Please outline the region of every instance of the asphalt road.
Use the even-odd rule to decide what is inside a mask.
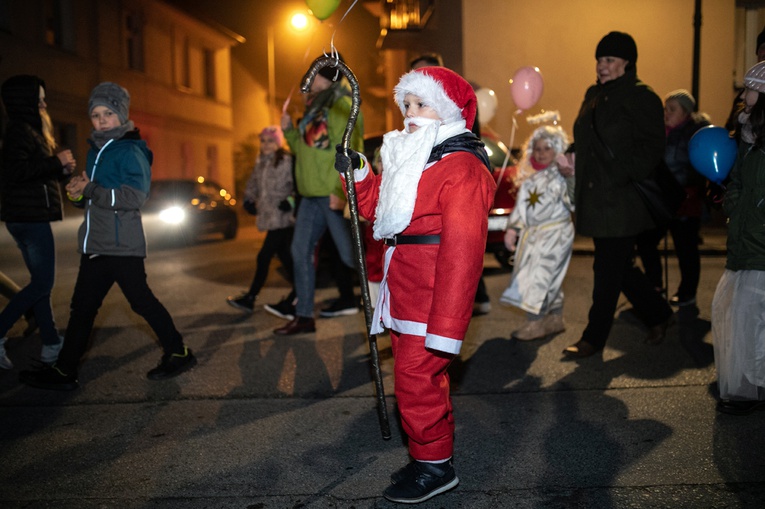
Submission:
[[[7,349],[17,368],[0,373],[0,508],[384,508],[397,506],[381,498],[389,474],[408,460],[396,416],[389,337],[378,337],[394,438],[383,441],[377,424],[362,314],[319,321],[317,334],[277,338],[270,331],[284,322],[259,310],[247,317],[226,305],[223,299],[249,285],[260,236],[249,226],[233,241],[212,241],[185,248],[167,246],[150,231],[149,283],[174,317],[200,364],[190,372],[167,382],[149,382],[144,374],[159,361],[160,352],[148,327],[130,309],[121,293],[113,288],[99,314],[91,348],[80,372],[81,389],[67,394],[26,388],[17,382],[18,371],[29,367],[39,352],[39,336],[21,340],[22,322],[11,331]],[[455,466],[462,483],[455,489],[419,506],[427,508],[765,508],[765,412],[745,417],[717,415],[709,322],[711,297],[725,260],[713,252],[703,258],[693,356],[679,342],[678,325],[671,328],[664,344],[652,347],[641,343],[646,330],[623,313],[616,322],[602,359],[561,362],[561,349],[577,340],[585,324],[591,289],[591,259],[584,239],[578,247],[565,283],[567,331],[533,343],[507,339],[525,320],[521,312],[497,304],[509,276],[487,255],[485,278],[494,307],[489,315],[473,319],[462,352],[451,368],[456,422]],[[65,328],[77,264],[73,238],[76,220],[56,225],[58,269],[53,301],[58,324]],[[0,269],[23,284],[27,274],[3,227],[0,231]],[[275,264],[258,304],[277,301],[288,289]],[[318,301],[330,300],[336,293],[331,287],[318,290]],[[677,284],[677,266],[670,260],[670,285]]]

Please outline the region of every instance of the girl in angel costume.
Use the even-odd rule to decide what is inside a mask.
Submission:
[[[568,147],[567,136],[561,128],[556,126],[542,126],[535,130],[525,144],[524,154],[516,178],[517,194],[515,207],[509,218],[505,239],[506,247],[511,251],[516,251],[514,268],[510,283],[500,298],[500,302],[518,307],[526,312],[527,320],[523,326],[512,333],[512,337],[521,340],[531,340],[545,337],[565,330],[562,314],[563,304],[562,284],[571,258],[574,236],[574,228],[572,219],[574,184],[573,162],[564,155]]]

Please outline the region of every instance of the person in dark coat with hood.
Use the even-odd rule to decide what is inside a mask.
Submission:
[[[48,364],[55,362],[63,342],[55,326],[50,300],[55,278],[55,247],[50,222],[62,220],[63,214],[59,182],[71,174],[77,164],[70,149],[57,151],[52,124],[47,112],[45,82],[37,76],[18,75],[7,79],[2,85],[0,92],[9,120],[3,140],[2,161],[0,168],[0,217],[19,248],[31,277],[30,283],[13,296],[0,314],[0,368],[11,369],[13,365],[6,352],[6,335],[18,319],[31,309],[39,325],[42,341],[41,362]]]
[[[620,292],[624,293],[633,305],[635,313],[650,330],[645,341],[650,344],[661,344],[673,316],[671,309],[640,269],[634,266],[636,235],[656,226],[634,183],[652,176],[664,155],[665,139],[662,101],[649,86],[639,80],[636,71],[637,47],[631,35],[620,32],[610,32],[600,41],[596,50],[597,83],[588,89],[574,126],[576,148],[575,177],[576,233],[593,238],[594,248],[592,305],[589,312],[589,320],[580,340],[563,351],[565,359],[586,357],[602,352],[611,329]]]

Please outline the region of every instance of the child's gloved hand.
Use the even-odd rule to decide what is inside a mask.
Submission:
[[[345,155],[343,147],[339,143],[336,147],[336,152],[334,168],[340,173],[344,173],[349,164],[352,170],[361,168],[361,157],[359,153],[348,148],[348,156]]]
[[[516,243],[518,236],[518,231],[512,228],[510,228],[505,232],[504,241],[505,246],[509,251],[514,252],[516,248]]]
[[[278,205],[278,209],[283,212],[288,212],[292,210],[292,206],[290,202],[286,199],[283,199]]]

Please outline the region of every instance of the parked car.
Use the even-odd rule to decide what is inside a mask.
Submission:
[[[173,179],[152,181],[148,200],[141,211],[148,220],[162,228],[162,234],[190,242],[194,242],[205,236],[219,234],[225,239],[232,239],[236,237],[238,229],[238,218],[235,206],[236,200],[216,182],[200,177],[196,179]]]
[[[516,173],[515,160],[511,155],[508,159],[506,168],[502,170],[508,151],[507,147],[501,142],[490,137],[484,136],[482,138],[491,163],[494,178],[497,183],[497,190],[492,208],[489,213],[488,232],[486,248],[486,252],[493,254],[503,268],[512,268],[512,254],[504,245],[504,234],[509,216],[515,205],[515,198],[517,191],[513,181]],[[364,154],[370,162],[374,159],[375,150],[382,145],[382,133],[365,136],[364,147]]]
[[[515,206],[515,199],[517,192],[514,182],[516,171],[515,161],[512,156],[508,157],[508,149],[501,141],[497,141],[483,135],[482,140],[489,156],[494,178],[497,183],[497,188],[492,208],[489,213],[486,252],[493,254],[502,267],[511,268],[513,263],[512,254],[504,245],[504,236],[507,225],[508,218]]]

